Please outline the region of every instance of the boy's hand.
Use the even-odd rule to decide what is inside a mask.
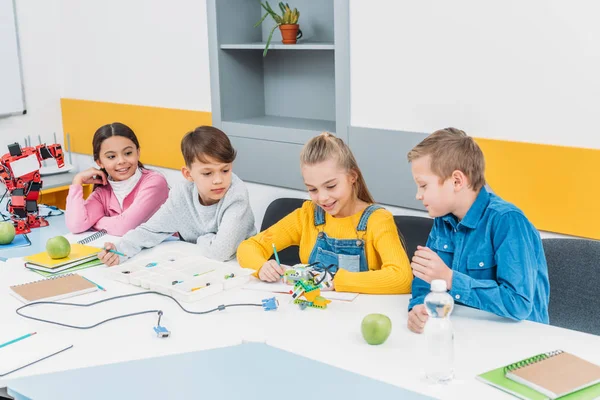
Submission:
[[[418,246],[416,251],[412,259],[411,265],[415,277],[420,278],[430,284],[432,280],[441,279],[446,281],[448,290],[450,290],[452,286],[452,280],[453,272],[443,261],[436,252],[426,247]]]
[[[274,282],[279,281],[285,272],[284,268],[279,265],[275,260],[267,260],[263,265],[258,272],[258,276],[260,280],[268,282]]]
[[[424,304],[420,304],[415,306],[409,311],[407,325],[409,329],[413,332],[418,333],[423,333],[424,328],[427,321],[429,317]]]
[[[107,250],[116,250],[116,246],[112,243],[108,242],[104,244],[104,249],[106,249],[98,253],[98,259],[100,259],[105,265],[110,266],[118,265],[119,263],[119,256],[116,254],[110,252]]]

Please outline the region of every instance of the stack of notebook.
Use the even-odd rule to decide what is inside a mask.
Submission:
[[[37,272],[42,272],[48,274],[54,274],[68,270],[71,272],[77,269],[84,267],[92,266],[101,264],[96,255],[103,249],[73,242],[71,245],[71,252],[68,257],[57,259],[53,259],[45,252],[40,253],[24,257],[26,267]]]
[[[568,400],[591,399],[600,398],[600,366],[596,365],[569,353],[559,350],[538,355],[522,361],[481,374],[476,378],[482,381],[520,398],[528,400],[542,400],[558,398]]]

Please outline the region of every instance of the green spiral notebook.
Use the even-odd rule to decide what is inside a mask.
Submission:
[[[476,378],[481,381],[522,399],[529,400],[545,400],[557,398],[568,400],[581,400],[594,399],[600,397],[600,384],[594,377],[600,369],[599,367],[569,353],[559,350],[542,354],[502,367],[480,374]],[[561,384],[558,386],[567,387],[572,386],[572,390],[563,393],[569,393],[560,396],[545,387],[544,381]],[[588,376],[590,379],[586,386],[576,382],[571,385],[570,379],[581,379],[582,376]],[[537,387],[540,391],[534,389],[530,386]],[[522,383],[515,381],[519,379]],[[524,380],[523,377],[530,377]]]

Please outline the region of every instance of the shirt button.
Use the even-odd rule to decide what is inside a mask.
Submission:
[[[456,300],[460,299],[460,295],[458,293],[455,297],[455,299],[458,299]]]
[[[481,267],[485,266],[484,265],[484,262],[480,262],[479,265]]]
[[[444,245],[443,248],[446,249],[448,248],[448,245]]]

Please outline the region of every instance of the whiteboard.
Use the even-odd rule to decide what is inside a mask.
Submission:
[[[17,114],[22,114],[26,111],[22,77],[15,8],[15,4],[14,0],[0,0],[0,117],[4,117]]]

